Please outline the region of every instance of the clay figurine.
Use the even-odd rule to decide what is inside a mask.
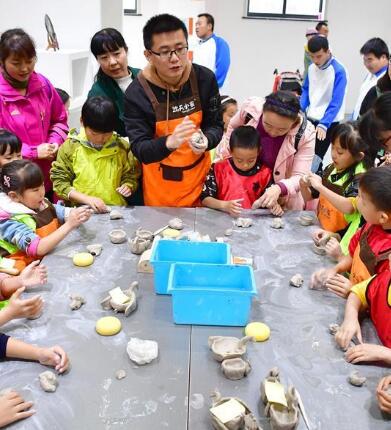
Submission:
[[[331,335],[335,335],[338,331],[340,328],[339,324],[333,323],[329,325],[329,331]]]
[[[278,368],[277,367],[273,367],[269,372],[265,379],[261,382],[260,390],[261,394],[261,398],[264,404],[267,404],[268,402],[265,389],[265,383],[266,381],[273,382],[280,382],[280,372]]]
[[[249,362],[239,357],[235,358],[225,359],[221,364],[221,368],[223,373],[228,379],[233,380],[239,380],[248,375],[251,370],[251,366]]]
[[[287,403],[288,407],[274,403],[270,403],[266,408],[269,406],[268,412],[265,408],[265,414],[270,417],[270,424],[272,430],[293,430],[297,428],[299,421],[299,415],[298,398],[294,387],[290,386],[286,394]]]
[[[309,226],[315,223],[315,217],[312,215],[305,213],[304,213],[299,216],[299,221],[302,226]]]
[[[251,218],[247,218],[239,217],[234,222],[235,226],[238,227],[244,228],[248,228],[252,226],[253,222]]]
[[[86,247],[88,252],[94,256],[98,256],[101,254],[103,246],[101,245],[103,244],[91,244]]]
[[[138,290],[139,285],[137,281],[131,283],[129,288],[125,290],[122,290],[118,287],[114,289],[110,290],[109,294],[106,298],[101,301],[101,305],[105,310],[109,310],[113,309],[115,313],[120,312],[124,312],[126,317],[130,315],[137,307],[137,298],[136,294]]]
[[[184,224],[182,220],[179,218],[173,218],[168,222],[168,226],[173,229],[180,230],[181,230],[184,228]]]
[[[156,341],[139,339],[140,338],[131,338],[127,345],[127,351],[129,358],[137,364],[142,365],[147,364],[157,358],[158,354],[158,344]]]
[[[214,391],[211,395],[212,401],[212,406],[210,409],[210,416],[212,421],[212,425],[215,430],[262,430],[253,414],[245,402],[238,398],[234,397],[222,397],[218,391]],[[217,412],[216,408],[217,408],[227,402],[231,402],[233,401],[239,405],[243,411],[229,421],[225,423],[221,421],[215,412]]]
[[[348,381],[351,385],[359,387],[363,386],[365,383],[367,378],[363,376],[360,375],[358,371],[355,371],[351,372],[348,378]]]
[[[153,237],[153,232],[150,231],[142,228],[141,227],[137,229],[135,233],[135,236],[141,239],[152,241],[154,236]]]
[[[58,381],[56,375],[51,371],[44,371],[46,372],[42,372],[39,376],[39,381],[42,389],[46,392],[55,392],[57,388],[58,384]]]
[[[110,241],[114,244],[120,244],[126,241],[126,233],[124,230],[120,229],[113,229],[109,234]]]
[[[290,279],[289,284],[292,286],[299,288],[303,285],[304,281],[304,280],[301,274],[296,274]]]
[[[130,249],[133,254],[140,255],[144,252],[151,247],[153,241],[142,238],[136,236],[135,238],[129,240]]]
[[[119,369],[121,370],[118,370],[115,374],[116,379],[119,380],[124,379],[127,375],[125,370],[123,369]]]
[[[274,229],[283,229],[284,227],[284,223],[282,219],[283,218],[278,217],[276,218],[274,218],[270,226]]]
[[[227,359],[240,357],[246,353],[246,344],[254,339],[250,336],[246,336],[241,339],[235,337],[223,336],[210,336],[208,339],[208,344],[213,354],[213,358],[217,361],[220,362]]]
[[[72,310],[76,310],[80,309],[82,305],[86,303],[86,300],[80,295],[76,294],[72,294],[68,297],[71,299],[70,308]]]
[[[110,220],[114,220],[123,219],[123,217],[122,213],[117,210],[114,209],[110,211]]]

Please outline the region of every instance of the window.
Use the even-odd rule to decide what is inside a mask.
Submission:
[[[246,17],[251,18],[266,18],[283,19],[316,20],[323,20],[326,0],[247,0],[247,6]]]
[[[138,5],[138,0],[124,0],[123,2],[124,10],[124,14],[127,15],[137,15],[138,13],[137,7]]]

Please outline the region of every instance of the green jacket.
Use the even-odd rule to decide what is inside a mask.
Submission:
[[[114,79],[110,77],[105,74],[99,69],[96,77],[96,81],[91,88],[88,94],[88,98],[99,96],[103,96],[111,99],[116,106],[118,110],[119,115],[119,119],[118,124],[115,130],[120,136],[126,136],[126,132],[124,124],[124,94]],[[136,68],[128,67],[128,68],[134,80],[140,71],[140,69]]]
[[[137,189],[138,179],[141,173],[141,166],[129,149],[129,143],[115,132],[109,140],[98,150],[88,145],[87,139],[83,127],[78,135],[75,129],[71,130],[67,139],[58,151],[57,159],[52,165],[51,178],[55,192],[62,198],[68,200],[68,194],[73,189],[90,196],[99,197],[108,205],[126,206],[126,201],[116,190],[119,186],[128,185],[133,192]]]

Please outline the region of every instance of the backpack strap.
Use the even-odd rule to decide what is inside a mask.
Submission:
[[[296,153],[299,145],[299,143],[304,133],[307,126],[307,118],[305,114],[304,113],[302,123],[298,131],[295,136],[295,139],[294,146]]]

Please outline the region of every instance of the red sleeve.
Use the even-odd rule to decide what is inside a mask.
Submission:
[[[352,237],[349,243],[349,253],[352,258],[353,256],[357,246],[362,232],[365,227],[366,226],[364,226],[357,230],[357,231]]]

